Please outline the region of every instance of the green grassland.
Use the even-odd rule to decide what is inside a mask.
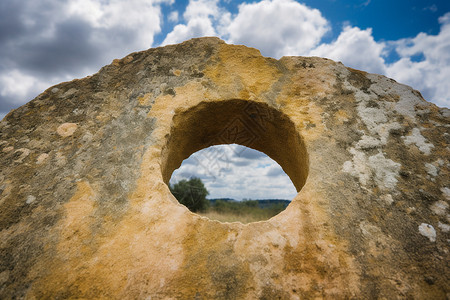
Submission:
[[[198,212],[200,215],[223,222],[238,222],[247,223],[265,220],[267,220],[276,215],[285,209],[286,205],[287,204],[278,202],[272,203],[268,203],[264,205],[259,204],[263,201],[254,200],[234,201],[215,200],[211,202],[210,206],[206,210]]]

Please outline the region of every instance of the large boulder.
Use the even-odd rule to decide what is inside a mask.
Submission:
[[[279,60],[262,57],[257,49],[226,44],[217,38],[203,38],[131,54],[104,67],[95,75],[51,87],[32,101],[8,114],[0,124],[0,299],[18,298],[215,299],[240,299],[385,298],[444,299],[449,296],[450,187],[449,176],[450,111],[425,101],[418,92],[389,78],[352,69],[330,60],[316,57],[284,57]],[[208,146],[222,143],[237,143],[265,152],[282,166],[299,192],[285,211],[267,221],[247,224],[218,222],[196,215],[176,201],[167,185],[173,171],[192,153]]]

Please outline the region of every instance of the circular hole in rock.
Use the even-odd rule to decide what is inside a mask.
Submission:
[[[194,162],[187,160],[187,163],[197,164],[197,168],[201,168],[214,177],[220,176],[220,172],[226,171],[226,157],[222,157],[227,153],[229,158],[248,151],[248,155],[257,155],[256,150],[265,154],[278,163],[291,180],[297,192],[301,190],[306,180],[308,173],[308,159],[305,145],[294,124],[286,115],[264,103],[240,100],[229,100],[217,102],[203,102],[187,110],[176,112],[173,119],[171,131],[166,144],[162,151],[162,174],[164,182],[170,186],[172,194],[183,204],[193,211],[221,221],[240,221],[245,223],[268,218],[239,218],[235,219],[223,218],[207,212],[205,206],[195,201],[206,198],[207,194],[202,179],[195,176],[186,176],[185,180],[179,180],[175,185],[176,178],[169,184],[172,174],[182,163],[186,159],[199,150],[204,149],[202,155],[210,158]],[[216,212],[242,211],[253,206],[255,211],[261,210],[263,205],[253,202],[245,202],[233,203],[225,201],[219,201],[213,205]],[[213,145],[221,145],[227,150],[222,151]],[[219,210],[216,205],[222,206]]]

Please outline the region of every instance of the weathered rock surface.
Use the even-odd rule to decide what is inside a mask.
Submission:
[[[399,298],[444,299],[449,296],[450,187],[449,178],[449,110],[426,102],[417,91],[385,77],[351,69],[330,60],[319,58],[287,57],[277,60],[262,57],[257,49],[228,45],[216,38],[202,38],[175,45],[131,54],[103,68],[93,76],[60,84],[47,90],[35,99],[7,115],[0,126],[0,298],[231,299],[304,299],[321,298],[394,299]],[[248,224],[216,222],[193,214],[175,200],[166,184],[173,170],[190,154],[210,144],[239,143],[264,152],[279,162],[300,192],[284,212],[267,221]]]

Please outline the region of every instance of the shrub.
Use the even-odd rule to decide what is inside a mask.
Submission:
[[[169,185],[170,189],[172,193],[180,203],[186,206],[190,210],[194,212],[205,211],[209,206],[209,201],[205,198],[209,193],[200,178],[195,178],[195,177],[188,180],[182,180],[172,186],[173,185]]]

